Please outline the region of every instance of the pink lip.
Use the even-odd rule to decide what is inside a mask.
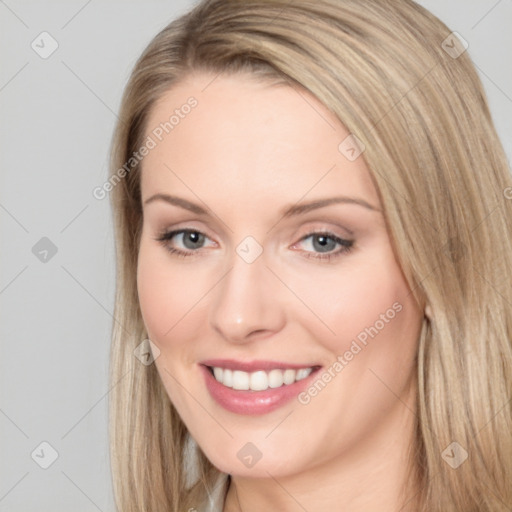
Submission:
[[[207,366],[216,366],[233,369],[239,369],[244,371],[238,362],[234,368],[224,365],[220,365],[218,359],[215,365],[206,365],[203,363],[199,365],[204,377],[206,386],[212,398],[225,409],[236,414],[251,415],[259,415],[269,413],[288,403],[310,384],[311,380],[315,378],[319,368],[313,370],[309,376],[301,380],[289,385],[284,385],[278,388],[270,388],[264,391],[240,390],[236,390],[227,387],[217,381]],[[273,362],[271,368],[305,368],[308,366],[294,366],[288,365],[278,366]],[[248,371],[255,371],[262,369],[261,362],[253,363],[254,368]],[[248,364],[244,366],[247,368]]]
[[[211,367],[219,367],[234,370],[244,371],[249,373],[261,370],[268,371],[275,369],[297,369],[314,367],[319,365],[304,363],[306,364],[293,364],[276,361],[260,360],[249,362],[238,361],[229,359],[208,359],[210,360],[201,361],[200,364]]]

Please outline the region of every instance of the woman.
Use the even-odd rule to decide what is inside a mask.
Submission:
[[[121,511],[248,510],[428,511],[506,511],[512,506],[511,336],[512,268],[510,173],[490,116],[483,90],[463,44],[443,23],[413,1],[297,0],[207,0],[160,31],[139,59],[125,91],[112,154],[111,193],[117,239],[118,276],[112,349],[111,456],[117,505]]]

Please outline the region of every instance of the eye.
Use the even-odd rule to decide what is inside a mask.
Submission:
[[[306,249],[304,252],[305,257],[314,259],[331,261],[332,259],[347,253],[353,248],[354,241],[341,238],[334,234],[329,232],[314,232],[303,237],[299,243],[291,247],[294,248],[298,245],[305,242]],[[205,241],[210,240],[205,234],[197,230],[189,229],[182,229],[178,230],[165,231],[155,239],[165,247],[168,252],[180,257],[185,257],[194,256],[200,252],[199,250],[204,248]],[[182,247],[175,247],[176,244]]]
[[[182,229],[180,230],[173,230],[164,232],[156,238],[169,252],[182,257],[192,256],[204,247],[205,241],[210,239],[205,234],[199,231],[190,229]],[[182,246],[177,248],[172,245],[173,240],[175,240],[177,244]]]
[[[320,260],[325,260],[329,261],[349,252],[353,248],[354,240],[350,240],[344,239],[330,232],[315,232],[307,235],[301,239],[301,241],[293,246],[294,248],[302,242],[307,247],[304,256],[308,258],[314,258]],[[338,246],[338,250],[334,251]]]

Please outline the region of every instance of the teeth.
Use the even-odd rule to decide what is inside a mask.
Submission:
[[[249,389],[256,391],[266,390],[268,387],[268,377],[266,371],[258,371],[250,374],[249,385]]]
[[[297,371],[296,380],[301,380],[305,378],[311,373],[311,369],[309,368],[307,369],[300,369]]]
[[[287,369],[288,370],[285,370],[283,376],[284,374],[283,381],[284,379],[284,384],[288,385],[293,383],[295,381],[296,377],[296,371],[292,369]]]
[[[265,391],[269,388],[277,388],[283,385],[289,385],[295,382],[303,379],[310,375],[312,368],[303,368],[298,370],[290,369],[283,370],[279,369],[274,369],[268,372],[262,370],[250,373],[244,371],[225,369],[218,367],[213,367],[214,378],[224,386],[239,390]]]
[[[233,371],[233,378],[232,385],[233,389],[240,390],[248,390],[249,388],[250,375],[248,373],[241,371]]]
[[[223,372],[222,381],[226,387],[233,387],[233,373],[232,371],[228,369],[224,369]]]
[[[223,382],[223,369],[219,367],[214,367],[213,369],[216,380],[220,382]]]
[[[270,388],[277,388],[283,385],[284,380],[283,371],[282,371],[278,369],[274,369],[269,372],[268,377],[268,384]]]

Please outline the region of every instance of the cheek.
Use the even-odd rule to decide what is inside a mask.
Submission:
[[[206,292],[204,282],[183,270],[178,266],[170,262],[170,257],[163,248],[151,246],[150,242],[142,240],[139,255],[137,271],[137,283],[139,302],[143,318],[149,337],[162,347],[169,347],[170,340],[180,340],[184,337],[177,335],[184,330],[192,328],[196,324],[190,321],[194,310],[200,305],[200,301]]]
[[[358,263],[358,267],[331,273],[323,277],[315,276],[315,288],[311,287],[311,280],[305,281],[302,296],[306,297],[310,308],[316,315],[308,315],[309,321],[308,330],[315,334],[315,339],[332,353],[340,355],[351,349],[357,351],[354,341],[363,349],[369,346],[377,338],[384,349],[401,350],[400,344],[410,339],[415,344],[418,332],[418,320],[420,316],[416,303],[393,255],[380,252],[373,261],[380,261],[379,265],[375,265],[371,261]]]
[[[203,323],[197,321],[196,315],[200,304],[200,298],[205,295],[204,284],[200,286],[201,280],[186,272],[178,265],[173,264],[165,250],[153,246],[151,242],[143,239],[140,247],[137,270],[137,285],[140,308],[149,339],[159,348],[160,352],[155,364],[163,384],[171,401],[186,418],[190,405],[179,383],[187,382],[190,377],[187,373],[195,357],[195,344],[189,342],[200,337],[199,329]]]
[[[393,256],[381,251],[368,261],[358,261],[358,267],[332,274],[315,282],[315,289],[307,295],[311,309],[316,312],[323,322],[310,315],[307,320],[302,320],[302,327],[308,331],[317,344],[321,345],[329,356],[324,373],[326,378],[320,386],[316,381],[298,398],[310,415],[322,414],[324,419],[317,429],[327,439],[341,450],[356,445],[358,441],[378,427],[392,411],[406,410],[402,402],[409,404],[409,408],[413,409],[413,395],[409,394],[415,371],[415,360],[418,338],[421,328],[422,315]],[[305,281],[301,293],[306,294],[306,286],[312,287]]]

